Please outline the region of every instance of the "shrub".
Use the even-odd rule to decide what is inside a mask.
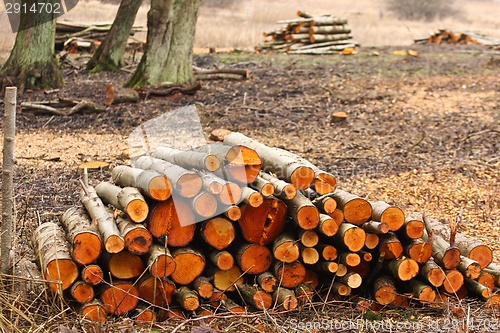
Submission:
[[[458,12],[453,8],[454,0],[386,0],[388,10],[393,12],[404,19],[415,20],[423,20],[430,21],[436,18],[442,19],[446,17],[455,15]]]

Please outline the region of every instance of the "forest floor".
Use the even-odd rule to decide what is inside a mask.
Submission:
[[[16,154],[17,162],[16,183],[17,236],[18,259],[28,254],[27,245],[36,224],[54,220],[69,207],[78,204],[79,178],[77,167],[81,162],[100,159],[113,165],[129,163],[123,153],[130,133],[144,122],[180,107],[195,103],[206,138],[213,129],[224,128],[241,132],[266,144],[287,149],[302,156],[338,177],[338,187],[371,200],[382,200],[399,206],[406,212],[422,212],[448,222],[456,219],[460,210],[464,211],[459,231],[492,246],[498,263],[500,224],[500,55],[479,47],[424,46],[411,47],[420,53],[417,57],[392,55],[395,47],[364,49],[354,56],[291,56],[276,54],[227,53],[195,56],[196,65],[203,68],[224,67],[249,68],[253,79],[245,81],[203,81],[201,89],[194,96],[176,95],[166,98],[151,98],[136,104],[121,104],[109,107],[105,113],[67,116],[46,115],[20,110],[17,119]],[[125,72],[92,74],[81,69],[81,59],[74,59],[73,66],[64,68],[66,85],[58,95],[78,99],[82,97],[102,104],[107,83],[121,86],[131,74]],[[220,330],[247,332],[279,331],[284,332],[301,331],[292,314],[273,318],[263,315],[228,322],[217,320]],[[451,309],[415,309],[407,310],[389,309],[379,315],[388,320],[405,320],[409,323],[429,323],[432,316],[464,320]],[[300,314],[297,318],[310,322],[328,318],[341,323],[366,318],[348,306],[335,304],[326,308],[320,306]],[[48,99],[55,96],[36,91],[21,95],[18,102]],[[344,110],[348,116],[345,122],[332,122],[331,113]],[[91,184],[110,177],[106,171],[90,174]],[[352,326],[344,332],[369,332],[371,328]],[[478,315],[496,318],[479,306]],[[48,332],[56,323],[44,320],[43,325]],[[329,331],[322,326],[308,329],[312,332]],[[278,322],[289,329],[280,330]],[[421,321],[415,321],[415,310]],[[499,318],[498,309],[493,314]],[[215,321],[207,326],[215,327]]]

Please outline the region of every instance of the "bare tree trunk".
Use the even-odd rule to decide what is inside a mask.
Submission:
[[[16,101],[17,87],[7,87],[5,95],[4,126],[3,130],[4,134],[3,155],[2,188],[2,221],[1,225],[0,272],[4,274],[8,274],[10,269],[10,252],[12,243],[11,240],[11,233],[13,222],[13,184],[14,162],[15,119],[16,117]]]
[[[25,89],[38,88],[57,88],[63,85],[63,78],[54,55],[55,23],[56,13],[43,11],[34,13],[35,12],[27,11],[21,14],[19,29],[16,38],[15,44],[8,59],[0,72],[0,77],[4,77],[4,82],[15,83],[22,93]],[[35,0],[26,0],[25,4],[27,8],[38,5]],[[56,0],[48,0],[47,4],[52,3],[53,6]]]
[[[163,82],[191,86],[195,85],[195,80],[192,68],[192,49],[200,0],[152,0],[150,9],[148,13],[148,29],[146,50],[137,69],[125,86],[136,87]]]
[[[138,11],[142,3],[142,0],[122,0],[112,26],[101,45],[100,45],[87,64],[86,69],[95,72],[106,70],[116,70],[120,68],[121,62],[125,49],[127,41],[129,35]]]

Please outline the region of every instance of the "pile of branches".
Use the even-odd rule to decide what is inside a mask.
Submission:
[[[212,134],[220,141],[202,149],[187,151],[158,146],[149,156],[144,155],[135,159],[133,167],[122,165],[113,168],[110,180],[91,186],[85,176],[80,193],[81,207],[72,207],[63,214],[60,223],[45,222],[34,231],[33,244],[43,275],[52,291],[65,295],[84,318],[104,322],[109,315],[130,315],[139,321],[163,321],[174,317],[205,316],[222,312],[243,313],[254,310],[293,311],[314,300],[349,300],[361,307],[366,306],[366,299],[358,296],[371,295],[372,302],[381,305],[413,306],[417,305],[446,306],[449,298],[475,296],[497,307],[500,302],[500,267],[494,264],[491,247],[456,232],[462,212],[450,226],[417,213],[406,214],[398,207],[382,201],[371,202],[357,195],[336,188],[336,178],[298,155],[282,149],[269,147],[240,133],[223,131]]]
[[[56,26],[55,49],[59,51],[65,50],[71,53],[76,53],[80,51],[94,52],[104,39],[111,28],[112,24],[110,23],[90,23],[66,21],[57,21]],[[141,50],[144,43],[140,41],[130,38],[127,44],[129,47]],[[145,28],[139,26],[135,26],[131,28],[130,36],[134,36],[136,32],[146,31]]]
[[[342,52],[349,54],[353,53],[355,47],[360,45],[352,39],[351,29],[347,24],[347,20],[327,14],[312,16],[302,12],[297,11],[298,19],[279,21],[276,23],[286,25],[281,28],[276,30],[264,33],[265,40],[263,44],[256,47],[257,51],[262,52],[274,50],[291,54],[336,54]]]
[[[449,30],[445,29],[440,29],[429,37],[416,39],[414,42],[418,44],[448,44],[452,45],[461,44],[467,44],[484,45],[492,48],[500,46],[500,39],[491,38],[481,33],[475,32],[466,31],[462,32]]]

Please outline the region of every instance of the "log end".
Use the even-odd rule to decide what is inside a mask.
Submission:
[[[142,255],[148,252],[151,247],[153,243],[153,238],[151,233],[147,229],[143,228],[137,228],[128,233],[125,237],[125,246],[129,252],[135,255]]]
[[[221,162],[216,156],[212,155],[208,155],[205,160],[204,163],[206,170],[211,171],[209,172],[214,172],[220,169],[221,165]]]
[[[227,170],[231,178],[240,183],[247,184],[253,182],[258,176],[262,166],[262,161],[257,153],[252,149],[248,148],[244,146],[235,146],[227,153],[226,157],[229,163]]]
[[[355,225],[360,225],[365,222],[371,219],[372,213],[372,207],[370,203],[366,200],[361,198],[354,198],[346,203],[343,208],[344,217],[346,221]]]
[[[348,249],[352,252],[357,252],[361,250],[365,244],[366,238],[366,234],[363,229],[362,229],[358,227],[354,227],[356,228],[351,228],[345,232],[344,237],[344,242]]]
[[[323,209],[326,214],[329,214],[334,213],[337,207],[337,202],[332,198],[325,198],[323,202]]]
[[[319,210],[314,206],[305,205],[300,208],[297,213],[296,217],[297,221],[296,221],[300,227],[301,228],[305,230],[309,230],[313,229],[317,227],[319,223]]]
[[[137,306],[138,300],[139,295],[138,288],[129,282],[119,282],[121,283],[116,283],[103,291],[100,297],[101,302],[103,303],[108,313],[116,315],[122,315],[132,310]]]
[[[248,245],[243,252],[237,255],[239,265],[242,270],[247,273],[252,274],[259,274],[264,272],[268,270],[272,262],[272,255],[270,250],[265,246],[256,243]]]
[[[237,206],[233,205],[233,206],[228,207],[225,213],[226,217],[232,221],[238,221],[241,217],[241,209]]]
[[[197,196],[193,203],[194,210],[197,214],[203,218],[208,218],[213,216],[217,210],[217,200],[215,196],[208,192],[204,192]]]
[[[157,257],[150,266],[150,271],[153,276],[160,278],[167,277],[171,275],[175,270],[176,266],[176,263],[170,255],[162,254]]]
[[[260,192],[264,197],[268,197],[273,195],[274,193],[274,186],[270,183],[265,183],[260,190]]]
[[[409,238],[414,239],[416,239],[421,238],[424,234],[425,226],[423,222],[418,220],[411,220],[413,221],[409,221],[406,225],[406,234]]]
[[[75,282],[79,275],[79,271],[77,265],[73,260],[69,259],[55,259],[50,261],[47,265],[45,275],[45,279],[49,280],[53,280],[60,281],[60,283],[51,283],[50,286],[53,291],[57,292],[60,284],[62,290],[65,290],[71,286]]]
[[[148,216],[149,212],[149,207],[147,203],[141,199],[135,199],[130,202],[126,208],[126,212],[129,217],[135,222],[140,223],[144,221],[145,221]]]
[[[95,261],[100,255],[102,251],[102,242],[100,237],[96,233],[90,232],[84,232],[80,233],[73,238],[73,245],[72,256],[74,260],[78,263],[82,265],[86,265],[91,263]]]
[[[398,272],[397,270],[398,278],[403,281],[408,281],[415,277],[417,275],[419,271],[419,267],[417,262],[411,259],[406,258],[402,261],[398,267]]]
[[[187,198],[191,198],[197,195],[201,191],[203,183],[201,178],[198,174],[194,173],[186,173],[180,176],[175,187],[180,196]]]
[[[317,174],[314,180],[314,187],[315,191],[321,195],[323,195],[334,192],[337,182],[336,178],[332,175],[328,173],[324,172]]]
[[[232,182],[228,182],[228,183],[224,185],[222,190],[219,195],[219,199],[223,204],[228,205],[236,205],[240,203],[242,196],[242,191],[240,187],[236,184]]]
[[[166,177],[164,176],[158,176],[153,178],[152,178],[150,182],[149,181],[148,189],[149,195],[152,199],[160,201],[164,201],[168,199],[171,195],[171,188],[170,183]]]
[[[80,312],[83,318],[83,319],[87,319],[95,322],[99,322],[103,323],[107,321],[107,313],[106,309],[102,303],[96,300],[94,301],[83,305]]]
[[[455,268],[459,265],[461,261],[460,254],[461,253],[459,249],[458,248],[453,246],[445,250],[442,260],[444,268],[447,269],[451,269]]]
[[[300,257],[300,253],[298,245],[293,241],[288,241],[276,246],[276,247],[273,251],[274,258],[278,260],[283,262],[290,263],[296,260]]]
[[[314,180],[315,176],[314,177],[314,172],[310,167],[302,166],[298,166],[292,173],[290,178],[290,182],[296,189],[300,190],[304,190],[308,188]]]
[[[112,253],[117,253],[122,251],[125,247],[125,243],[124,239],[120,236],[116,235],[112,235],[106,239],[105,242],[105,248],[107,252]]]
[[[444,282],[443,281],[443,286],[447,293],[454,294],[464,285],[464,278],[462,274],[457,270],[450,270],[445,272],[446,276]]]
[[[486,267],[492,262],[493,258],[493,253],[490,247],[486,245],[478,245],[473,248],[469,253],[468,257],[473,260],[477,261],[480,265],[482,269]]]
[[[205,259],[201,254],[196,251],[192,251],[183,249],[179,249],[173,256],[176,263],[176,268],[171,277],[173,281],[177,283],[182,285],[186,285],[191,283],[202,273],[204,269],[206,264]]]
[[[388,224],[391,231],[396,231],[400,229],[404,224],[405,220],[405,216],[404,212],[398,207],[392,206],[384,210],[384,211],[381,215],[380,222],[384,222]]]
[[[432,255],[432,247],[430,243],[426,242],[421,242],[423,243],[416,244],[409,249],[408,254],[409,257],[414,260],[418,263],[422,264],[428,261]]]

